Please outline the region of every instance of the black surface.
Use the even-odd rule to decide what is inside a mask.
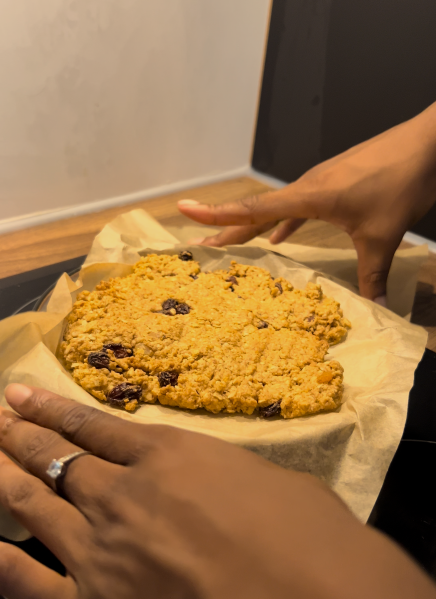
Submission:
[[[433,474],[436,461],[436,354],[427,349],[416,371],[414,385],[410,395],[409,411],[403,439],[391,465],[381,492],[369,520],[370,524],[389,535],[399,543],[436,579],[436,486],[433,481]],[[11,315],[25,303],[37,297],[41,290],[52,285],[64,271],[71,272],[77,269],[83,261],[84,257],[6,279],[0,280],[0,305],[4,316]],[[38,560],[59,572],[64,572],[62,564],[35,538],[16,544]]]
[[[15,313],[33,310],[41,295],[44,295],[47,291],[58,279],[64,272],[72,273],[84,263],[85,255],[77,258],[38,269],[9,277],[0,280],[0,320],[5,318]]]
[[[434,482],[434,472],[436,464],[436,353],[427,349],[415,373],[414,385],[410,393],[408,415],[402,441],[390,466],[383,486],[369,519],[369,524],[382,531],[398,542],[436,579],[436,486]]]
[[[436,100],[436,0],[274,0],[273,4],[252,163],[256,170],[289,182],[295,180],[311,167],[387,129],[412,117]],[[411,230],[436,241],[436,207]]]
[[[422,441],[402,441],[391,464],[382,490],[373,509],[369,522],[373,526],[383,532],[403,546],[428,572],[436,580],[436,486],[434,482],[434,473],[436,461],[436,444]]]
[[[436,442],[436,353],[427,349],[415,373],[414,385],[410,393],[408,415],[403,437],[403,439]]]

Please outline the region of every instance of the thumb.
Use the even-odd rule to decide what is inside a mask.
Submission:
[[[183,214],[196,221],[208,225],[222,226],[231,225],[254,225],[291,218],[318,218],[317,211],[309,200],[309,193],[297,182],[282,189],[241,199],[236,201],[222,204],[203,204],[194,200],[182,200],[178,202],[178,208]],[[320,192],[315,199],[320,200]]]
[[[358,273],[359,289],[362,296],[382,305],[386,306],[386,299],[387,281],[393,258],[401,239],[397,242],[367,238],[357,240],[353,239],[357,251],[358,259]]]

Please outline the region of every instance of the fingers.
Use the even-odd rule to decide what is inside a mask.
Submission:
[[[199,203],[192,200],[185,200],[179,201],[178,206],[180,212],[192,219],[203,224],[223,226],[230,225],[257,225],[288,218],[317,218],[316,210],[309,199],[311,195],[306,187],[295,183],[282,189],[220,205],[208,205]]]
[[[11,407],[27,420],[58,433],[62,436],[81,448],[90,451],[95,455],[116,464],[126,464],[134,462],[141,450],[151,438],[156,427],[149,427],[146,434],[142,425],[130,423],[96,409],[88,407],[45,390],[21,385],[11,384],[5,391],[5,397]]]
[[[216,235],[200,239],[191,240],[189,243],[208,246],[221,247],[228,245],[234,245],[243,244],[258,236],[274,227],[277,223],[274,221],[259,225],[251,225],[227,227],[222,231]]]
[[[26,470],[40,479],[55,490],[54,480],[46,473],[51,461],[81,450],[81,448],[67,441],[55,432],[27,421],[9,411],[0,409],[0,447],[23,466]],[[64,482],[64,490],[67,497],[87,515],[92,509],[94,500],[103,495],[107,485],[105,481],[113,478],[115,473],[112,471],[117,467],[94,456],[83,456],[68,467],[68,473]]]
[[[362,296],[377,302],[381,305],[386,306],[386,291],[388,275],[396,249],[401,242],[401,238],[397,240],[382,240],[363,238],[365,239],[353,239],[356,249],[358,257],[358,271],[359,289]]]
[[[271,244],[278,244],[284,241],[293,233],[301,227],[306,221],[306,219],[288,219],[281,223],[277,228],[272,234],[269,239]]]
[[[76,595],[75,584],[71,578],[66,578],[44,566],[13,545],[0,542],[0,594],[10,599],[73,599]]]
[[[4,454],[0,451],[0,504],[28,530],[48,547],[69,570],[73,571],[82,554],[83,544],[90,534],[90,526],[83,515],[73,506],[59,497],[40,480],[25,472]]]
[[[52,478],[45,472],[52,460],[80,450],[80,448],[63,439],[56,433],[26,421],[9,411],[0,408],[0,448],[15,459],[28,471],[52,487]]]

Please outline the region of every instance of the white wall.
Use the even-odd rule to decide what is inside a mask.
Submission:
[[[161,185],[234,169],[249,163],[269,13],[269,0],[0,0],[0,219],[123,195]]]

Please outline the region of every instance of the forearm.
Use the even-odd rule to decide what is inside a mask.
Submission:
[[[407,150],[408,146],[414,149],[418,160],[417,168],[422,168],[425,173],[427,168],[429,172],[436,172],[436,102],[435,102],[418,115],[402,124],[398,128],[402,135],[402,138],[395,139],[400,145],[403,140],[405,155],[410,156]],[[413,163],[409,167],[413,167]]]
[[[436,161],[436,102],[432,104],[415,118],[417,126],[422,134],[424,141],[428,144],[429,150],[432,154]]]

